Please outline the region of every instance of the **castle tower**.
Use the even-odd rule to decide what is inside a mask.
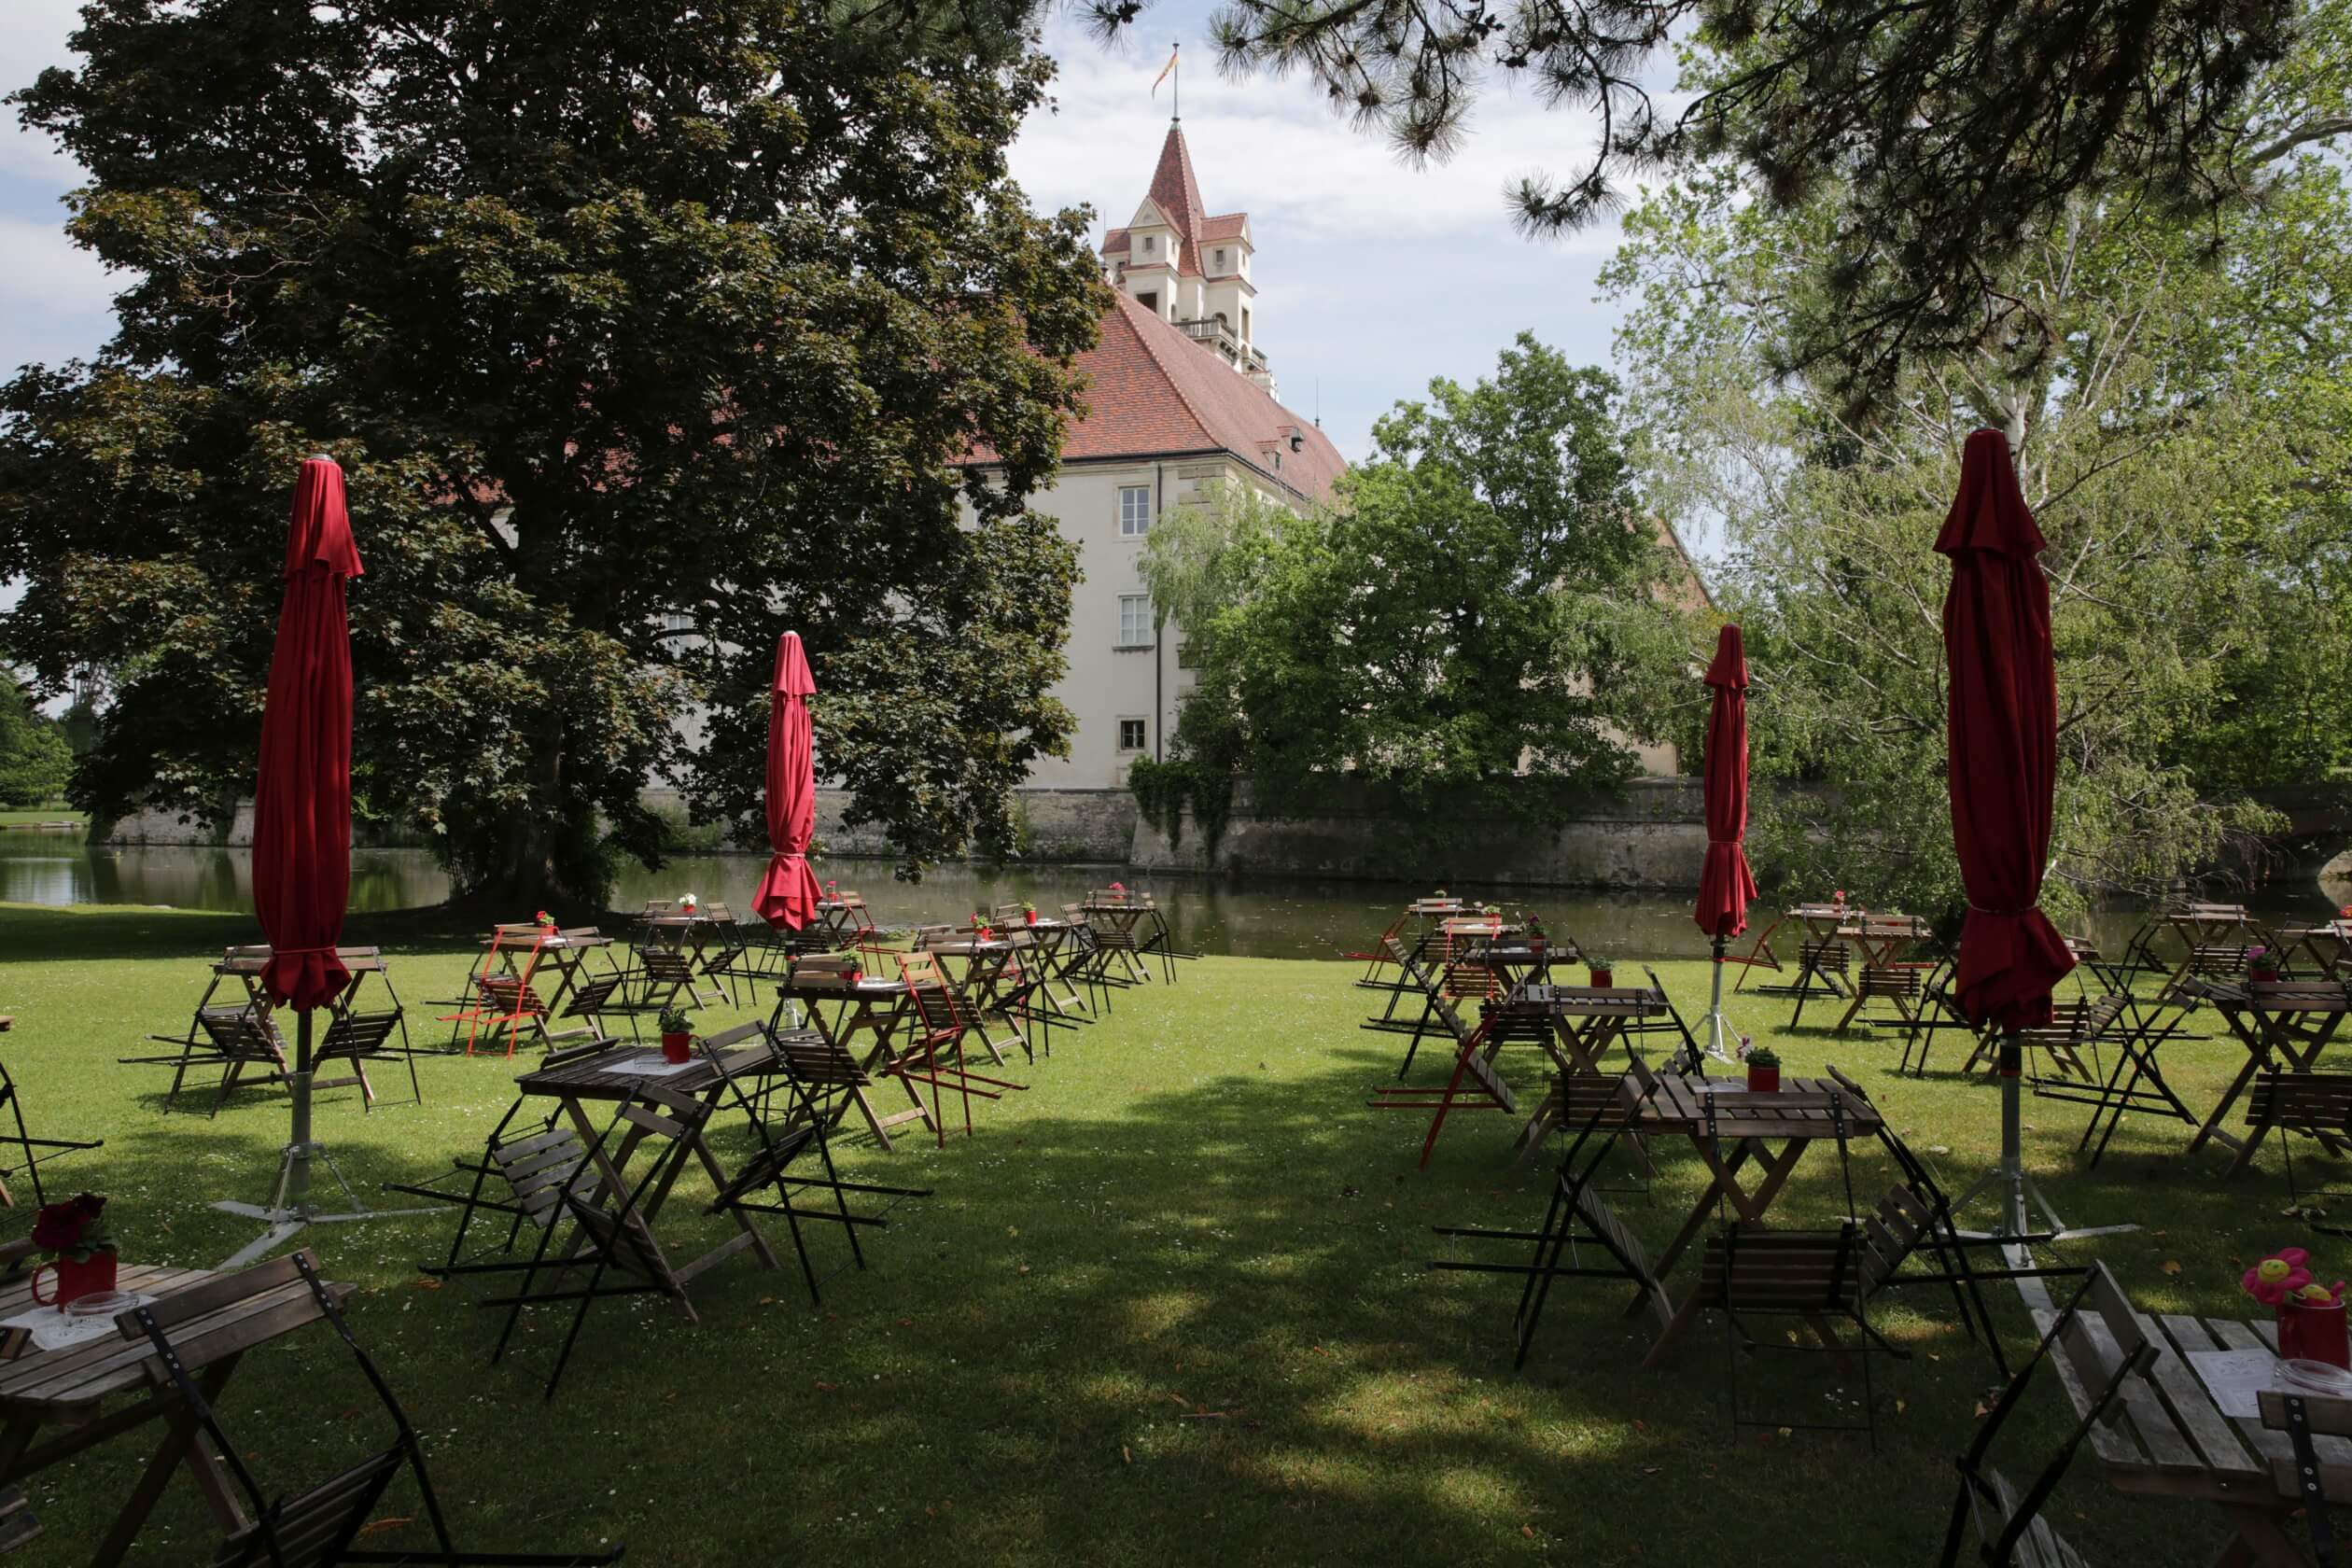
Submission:
[[[1265,356],[1256,346],[1256,289],[1253,280],[1253,247],[1247,213],[1208,215],[1180,122],[1172,120],[1147,193],[1126,226],[1107,232],[1101,252],[1106,280],[1155,315],[1214,351],[1233,369],[1271,395],[1277,390]]]

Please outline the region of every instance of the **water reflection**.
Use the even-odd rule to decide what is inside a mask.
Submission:
[[[1116,877],[1155,893],[1185,947],[1201,952],[1277,958],[1327,958],[1370,945],[1405,899],[1429,889],[1410,885],[1255,878],[1239,881],[1151,876],[1113,870],[1069,867],[941,868],[916,884],[897,882],[880,861],[835,861],[819,871],[865,893],[879,921],[892,926],[957,918],[975,908],[1027,900],[1047,910]],[[194,847],[91,847],[73,835],[0,832],[0,901],[45,904],[139,903],[217,911],[250,909],[251,859],[249,850]],[[1496,897],[1496,903],[1542,910],[1552,929],[1617,960],[1701,956],[1705,950],[1683,897],[1603,894],[1575,889],[1533,889]],[[619,907],[690,890],[745,910],[765,862],[757,856],[700,856],[677,860],[658,873],[625,867],[615,891]],[[351,906],[359,913],[437,904],[448,896],[449,883],[424,850],[360,850],[354,853]],[[2315,886],[2306,897],[2277,894],[2266,907],[2282,916],[2318,918],[2352,889],[2325,893]],[[2117,911],[2092,918],[2093,934],[2120,949],[2137,919],[2134,911]],[[1482,890],[1463,885],[1453,891],[1475,897]],[[557,910],[567,921],[585,913]]]

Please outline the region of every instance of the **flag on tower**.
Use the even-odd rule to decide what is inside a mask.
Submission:
[[[1152,96],[1155,99],[1157,86],[1176,69],[1178,62],[1178,50],[1181,46],[1172,46],[1169,59],[1152,84]]]

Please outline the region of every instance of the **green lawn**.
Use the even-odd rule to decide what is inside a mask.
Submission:
[[[70,822],[78,826],[86,821],[83,814],[70,807],[61,805],[53,807],[24,809],[0,809],[0,827],[57,822]]]
[[[476,1285],[428,1288],[415,1266],[447,1245],[442,1216],[312,1233],[332,1275],[360,1285],[351,1314],[425,1432],[444,1495],[471,1549],[628,1540],[632,1561],[935,1563],[1932,1562],[1960,1449],[1992,1371],[1927,1291],[1881,1323],[1914,1358],[1876,1366],[1882,1443],[1803,1434],[1729,1442],[1721,1329],[1706,1323],[1670,1370],[1637,1369],[1645,1338],[1616,1285],[1561,1281],[1527,1373],[1510,1369],[1512,1281],[1424,1271],[1436,1223],[1533,1224],[1544,1205],[1541,1174],[1505,1161],[1515,1127],[1494,1114],[1456,1119],[1426,1172],[1413,1168],[1424,1119],[1365,1107],[1402,1042],[1357,1030],[1356,965],[1213,959],[1183,967],[1178,985],[1122,992],[1109,1024],[1069,1034],[969,1141],[851,1152],[858,1171],[938,1190],[870,1239],[872,1269],[836,1277],[813,1312],[797,1279],[737,1258],[696,1281],[697,1327],[657,1307],[601,1303],[554,1405],[540,1404],[553,1315],[498,1367]],[[157,910],[0,908],[0,1011],[18,1015],[6,1051],[40,1129],[108,1139],[54,1176],[108,1191],[132,1260],[212,1265],[252,1234],[206,1202],[263,1196],[287,1118],[277,1092],[245,1093],[217,1118],[160,1114],[160,1070],[115,1065],[147,1033],[178,1027],[204,980],[204,951],[253,936],[245,919]],[[2275,1166],[2228,1187],[2183,1158],[2179,1126],[2129,1127],[2095,1173],[2073,1154],[2081,1112],[2028,1102],[2030,1160],[2074,1224],[2142,1220],[2149,1230],[2070,1250],[2107,1260],[2146,1308],[2251,1315],[2233,1283],[2245,1259],[2297,1238]],[[384,1435],[364,1388],[323,1330],[257,1351],[237,1376],[225,1413],[274,1485],[315,1481]],[[357,1185],[423,1174],[476,1147],[510,1099],[506,1062],[434,1057],[423,1062],[426,1104],[362,1113],[352,1090],[329,1098],[318,1123]],[[1858,1077],[1956,1187],[1994,1156],[1997,1098],[1988,1084],[1896,1078],[1894,1043],[1776,1034],[1781,1001],[1734,1014],[1802,1073],[1829,1058]],[[2223,1538],[2213,1508],[2121,1499],[2083,1459],[2051,1511],[2093,1562],[2204,1563]],[[110,1443],[29,1483],[48,1533],[19,1561],[80,1562],[147,1451],[145,1440]],[[463,934],[427,914],[353,919],[346,940],[384,942],[416,1025],[465,971]],[[1651,1195],[1619,1199],[1630,1224],[1659,1246],[1700,1190],[1697,1160],[1674,1151]],[[176,1482],[133,1560],[197,1561],[207,1517],[188,1483]],[[2166,1062],[2192,1105],[2209,1104],[2241,1053],[2219,1042],[2171,1046]],[[1777,1213],[1787,1219],[1839,1211],[1836,1160],[1816,1148]],[[1752,1393],[1826,1409],[1826,1367],[1795,1357],[1803,1379],[1768,1372]],[[1661,966],[1687,1015],[1704,1009],[1704,963]],[[688,1179],[665,1219],[718,1239]],[[1890,1176],[1875,1150],[1855,1164],[1866,1203]],[[2056,1429],[2056,1389],[2041,1384],[2037,1425]],[[425,1539],[395,1525],[371,1544]],[[386,1516],[415,1512],[403,1488]]]

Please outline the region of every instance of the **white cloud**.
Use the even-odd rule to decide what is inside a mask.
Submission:
[[[76,61],[65,42],[78,22],[80,0],[0,0],[0,94],[31,84],[42,70]],[[50,135],[23,127],[13,109],[0,109],[0,170],[62,191],[81,184],[81,172],[77,162],[58,149]]]
[[[119,286],[96,257],[74,245],[56,224],[46,224],[0,214],[0,301],[62,316],[106,311]]]

